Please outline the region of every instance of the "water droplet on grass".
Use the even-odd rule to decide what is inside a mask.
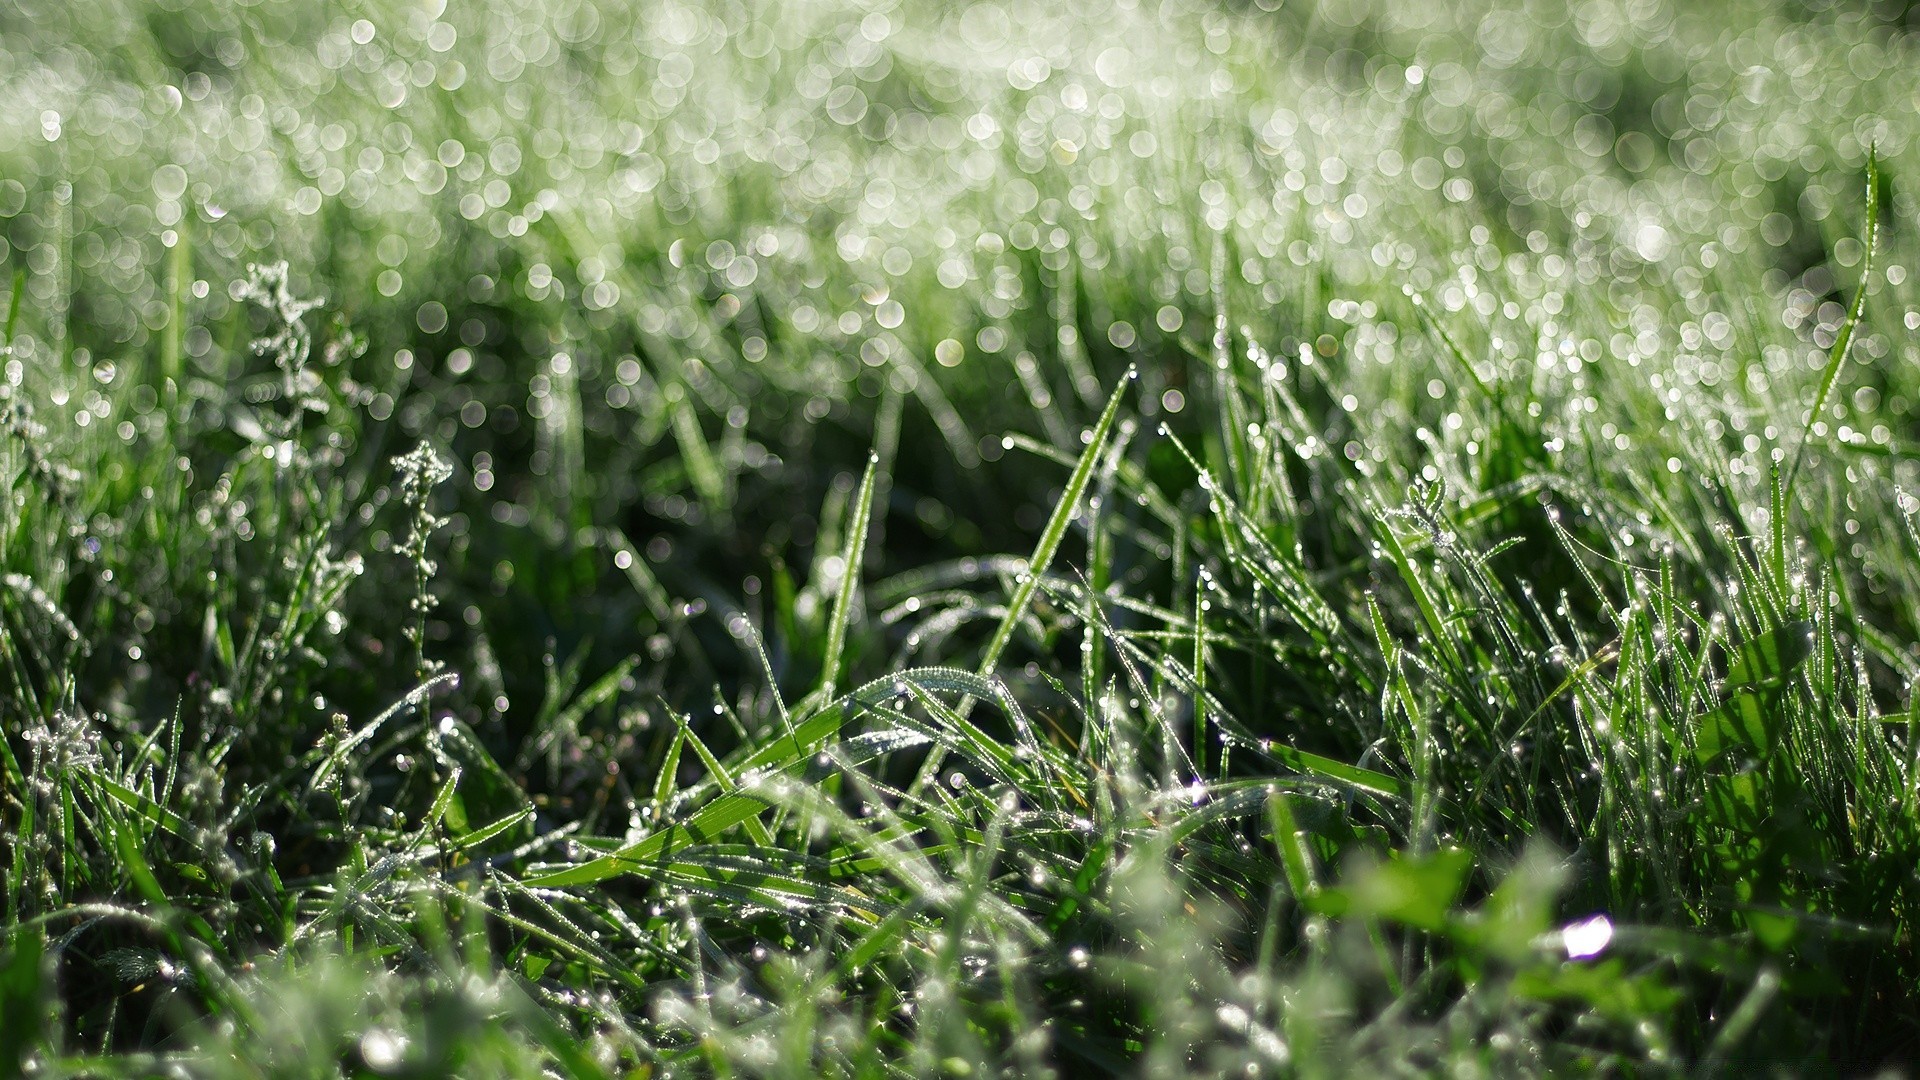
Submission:
[[[360,1052],[362,1058],[370,1068],[377,1072],[388,1072],[398,1066],[404,1057],[407,1044],[406,1036],[381,1028],[375,1028],[365,1032],[360,1041]]]

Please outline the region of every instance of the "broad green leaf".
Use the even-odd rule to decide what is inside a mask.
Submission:
[[[1765,818],[1761,800],[1759,776],[1752,772],[1743,772],[1728,776],[1711,776],[1707,778],[1704,803],[1707,819],[1717,825],[1743,833],[1758,835]]]
[[[1811,620],[1794,621],[1732,647],[1726,679],[1728,689],[1770,687],[1782,684],[1813,655],[1814,647],[1814,626]]]
[[[1800,931],[1800,919],[1791,913],[1780,910],[1748,909],[1742,912],[1742,917],[1759,942],[1769,950],[1778,951],[1790,945]]]
[[[1740,692],[1718,707],[1699,717],[1695,741],[1695,756],[1702,764],[1713,765],[1741,752],[1762,759],[1772,755],[1779,733],[1774,710],[1760,695],[1750,692]]]

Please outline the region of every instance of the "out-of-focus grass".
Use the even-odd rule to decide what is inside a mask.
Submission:
[[[1917,835],[1911,685],[1920,672],[1914,409],[1919,397],[1913,14],[1895,5],[946,5],[13,3],[0,8],[0,261],[8,271],[0,516],[1,1066],[51,1075],[1246,1073],[1862,1070],[1913,1056]]]

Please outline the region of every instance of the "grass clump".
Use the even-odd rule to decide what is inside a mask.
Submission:
[[[119,0],[0,12],[0,257],[9,269],[0,450],[0,1069],[44,1075],[1242,1075],[1856,1072],[1903,1066],[1916,1047],[1914,642],[1920,639],[1916,338],[1912,18],[1884,5],[1164,5],[1087,8],[693,4],[221,5]]]

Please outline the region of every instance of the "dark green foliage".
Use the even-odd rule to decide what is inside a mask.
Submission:
[[[1107,4],[1050,8],[492,2],[468,6],[20,2],[0,8],[0,257],[11,285],[0,362],[0,1072],[55,1076],[645,1076],[1815,1074],[1903,1065],[1920,1040],[1914,680],[1920,679],[1919,302],[1913,283],[1919,61],[1899,11],[1870,6]]]

